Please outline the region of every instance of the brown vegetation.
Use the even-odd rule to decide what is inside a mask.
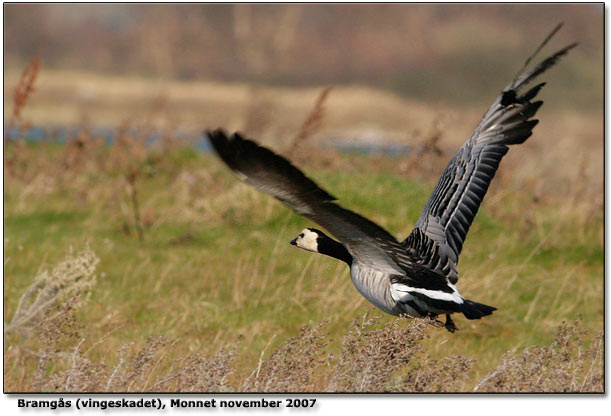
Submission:
[[[602,332],[594,336],[581,328],[580,321],[576,320],[571,327],[565,321],[558,329],[553,343],[549,346],[534,346],[525,348],[519,353],[512,351],[505,355],[496,369],[479,381],[475,391],[488,392],[604,392],[604,367],[603,363],[604,347],[604,337]]]
[[[86,300],[96,279],[94,271],[98,258],[87,248],[46,271],[42,271],[25,290],[15,310],[9,310],[10,323],[6,325],[5,376],[7,391],[107,391],[111,392],[158,391],[178,392],[199,391],[269,392],[273,391],[388,392],[451,392],[476,390],[482,392],[524,391],[599,392],[603,391],[602,334],[592,335],[576,324],[563,326],[550,346],[535,346],[509,353],[486,373],[473,372],[479,355],[432,355],[428,352],[430,335],[438,336],[425,320],[379,322],[367,316],[357,319],[345,330],[329,330],[326,323],[307,325],[299,334],[271,348],[262,348],[257,362],[240,342],[228,347],[225,343],[215,352],[183,351],[191,349],[180,338],[155,335],[118,346],[113,334],[121,324],[108,327],[104,335],[93,338],[83,326],[87,318]],[[94,206],[96,210],[110,210],[111,226],[124,231],[129,238],[132,223],[157,227],[177,215],[201,223],[218,222],[251,222],[251,207],[264,205],[264,197],[228,182],[205,170],[185,168],[171,160],[181,151],[161,152],[139,146],[132,138],[111,148],[96,145],[95,138],[82,134],[67,145],[50,154],[27,146],[23,148],[22,165],[7,183],[9,195],[20,195],[16,206],[23,213],[34,208],[26,202],[54,195],[68,194],[67,206]],[[257,274],[259,260],[240,256],[234,270],[235,278],[226,282],[212,282],[204,276],[205,285],[233,285],[229,308],[242,308],[245,303],[282,302],[283,308],[291,305],[285,296],[278,297],[276,288],[294,279],[294,271],[287,282],[277,281],[273,262],[262,274]],[[142,175],[143,186],[161,171],[172,178],[169,193],[172,197],[170,206],[147,203],[144,217],[130,215],[129,201],[133,194],[121,192],[130,165]],[[326,306],[344,303],[335,293],[317,290],[302,293],[301,287],[304,276],[321,273],[306,266],[296,283],[292,301],[314,296],[323,297]],[[581,213],[577,221],[591,222],[588,212],[600,215],[594,207],[573,206],[571,200],[564,219],[577,212]],[[572,282],[570,270],[555,293],[549,314],[556,314],[566,284]],[[167,241],[181,251],[194,242],[193,234],[186,232]],[[551,234],[542,236],[540,243],[515,271],[517,275],[530,258],[557,238]],[[501,216],[511,214],[511,208],[492,204],[489,209]],[[538,214],[522,213],[522,221],[542,222]],[[324,286],[332,287],[347,277],[337,273]],[[497,291],[491,282],[480,279],[480,289]],[[523,319],[531,319],[540,289]],[[577,244],[590,238],[586,234],[572,239]],[[486,330],[485,322],[477,322],[479,330]],[[126,279],[131,280],[131,270],[125,269]],[[218,288],[210,286],[211,295],[218,293]],[[341,313],[351,315],[355,308]],[[268,257],[277,256],[275,248]],[[244,201],[237,205],[227,202]]]
[[[326,88],[319,94],[313,107],[296,134],[291,141],[285,153],[285,154],[290,160],[298,150],[300,146],[319,130],[322,124],[324,116],[324,103],[332,89],[331,87]]]
[[[18,83],[15,87],[13,93],[13,106],[7,129],[9,131],[16,126],[22,129],[27,127],[22,118],[22,111],[25,107],[31,94],[32,94],[35,89],[35,83],[39,75],[41,64],[38,54],[32,58],[22,73]]]
[[[222,349],[212,356],[193,353],[178,357],[172,353],[179,342],[162,336],[150,337],[141,345],[125,344],[116,351],[95,360],[89,351],[104,344],[106,336],[96,341],[87,338],[76,317],[77,297],[72,297],[48,311],[45,317],[34,329],[39,342],[29,337],[10,347],[5,353],[5,391],[14,392],[52,391],[57,392],[392,392],[465,392],[466,383],[474,374],[470,371],[475,360],[459,356],[448,356],[434,361],[421,343],[434,328],[426,319],[406,320],[399,318],[382,325],[367,315],[356,319],[342,338],[340,357],[335,357],[327,351],[328,337],[324,324],[304,326],[297,337],[290,339],[276,348],[256,365],[248,377],[240,377],[236,369],[236,360],[241,348],[240,342],[228,350]],[[604,392],[603,335],[593,336],[576,322],[570,325],[563,322],[551,346],[531,346],[520,352],[509,352],[490,373],[480,378],[474,391],[487,392]],[[36,374],[28,374],[25,369],[31,361],[38,362]],[[79,261],[77,257],[72,260],[78,268]]]

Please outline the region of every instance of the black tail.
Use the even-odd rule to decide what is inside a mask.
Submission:
[[[467,319],[479,319],[485,316],[492,314],[493,311],[497,310],[497,308],[479,303],[465,299],[460,311],[464,314]]]

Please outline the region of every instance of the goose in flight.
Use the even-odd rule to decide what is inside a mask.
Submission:
[[[568,45],[527,71],[530,61],[559,29],[559,24],[527,60],[523,67],[497,98],[482,119],[471,136],[450,161],[423,209],[411,234],[402,242],[397,241],[391,234],[370,220],[337,204],[336,198],[320,187],[286,159],[238,133],[229,136],[221,129],[206,132],[207,138],[220,158],[241,180],[274,197],[296,212],[320,225],[340,241],[335,240],[316,228],[306,228],[290,243],[302,249],[331,256],[348,264],[352,283],[366,299],[383,311],[393,315],[406,315],[418,317],[446,315],[445,327],[452,333],[457,329],[450,315],[461,312],[468,319],[479,319],[492,313],[496,308],[466,299],[459,292],[456,286],[458,275],[457,264],[465,238],[502,158],[507,153],[509,146],[523,143],[531,134],[538,120],[532,118],[543,103],[533,100],[545,83],[540,83],[522,93],[522,88],[553,65],[577,44]]]

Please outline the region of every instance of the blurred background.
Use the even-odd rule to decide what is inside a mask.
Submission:
[[[322,4],[306,5],[151,5],[7,4],[5,9],[5,72],[19,71],[38,52],[46,70],[77,72],[90,75],[131,77],[152,82],[175,81],[216,81],[281,86],[367,85],[391,91],[400,96],[457,105],[478,104],[483,107],[495,92],[502,88],[547,33],[559,22],[567,23],[549,48],[553,49],[575,40],[581,43],[572,58],[551,75],[572,87],[569,92],[560,87],[550,88],[547,96],[558,106],[599,112],[602,105],[603,7],[597,4],[481,5],[326,5]],[[80,92],[95,100],[97,90]],[[158,92],[159,86],[150,83],[151,93]],[[76,88],[80,79],[71,78]]]
[[[96,288],[65,282],[66,294],[93,292],[87,310],[77,310],[91,340],[104,339],[103,347],[91,347],[82,359],[116,365],[124,361],[117,351],[129,342],[146,349],[146,337],[162,334],[181,341],[168,358],[188,352],[214,353],[245,336],[238,358],[244,369],[231,375],[231,389],[259,388],[248,377],[256,361],[296,334],[304,323],[326,321],[332,335],[330,368],[335,368],[345,329],[369,307],[351,285],[345,269],[328,259],[296,252],[287,244],[307,223],[270,198],[240,184],[217,160],[209,156],[202,132],[208,128],[236,129],[288,156],[349,207],[387,227],[399,238],[406,237],[445,165],[471,133],[484,112],[544,38],[560,21],[565,24],[534,61],[538,61],[574,41],[580,44],[540,78],[548,83],[538,96],[546,102],[536,116],[541,120],[530,140],[508,153],[469,235],[461,260],[461,293],[500,310],[484,322],[458,321],[460,342],[446,342],[447,334],[434,332],[427,346],[436,358],[452,353],[478,358],[471,379],[453,387],[472,391],[478,378],[493,370],[506,350],[551,341],[560,322],[582,316],[588,330],[602,330],[603,280],[604,8],[602,4],[32,4],[4,4],[5,241],[5,312],[12,331],[7,345],[26,345],[37,321],[25,321],[21,295],[45,287],[41,269],[65,276],[64,265],[76,260],[98,267]],[[41,361],[17,348],[8,350],[15,365],[7,370],[9,390],[54,389],[53,381],[70,369],[70,362],[32,377]],[[128,386],[107,375],[72,388],[124,390]],[[164,379],[169,362],[144,375],[143,380]],[[95,254],[87,250],[62,262],[72,246],[83,247],[87,241]],[[324,376],[303,389],[326,390]],[[195,385],[192,379],[184,379],[173,388]],[[144,391],[152,385],[144,382],[133,387]],[[60,345],[72,344],[56,333]],[[50,351],[35,343],[28,348]]]
[[[603,48],[603,6],[595,4],[457,5],[275,5],[227,4],[223,5],[49,4],[9,4],[5,6],[5,66],[4,103],[7,110],[14,107],[14,89],[29,61],[35,57],[44,70],[38,72],[20,121],[39,129],[28,132],[31,138],[45,136],[43,129],[56,128],[63,140],[71,133],[63,129],[83,125],[109,140],[116,139],[116,126],[146,130],[155,137],[171,134],[198,142],[204,129],[220,127],[242,131],[263,142],[288,145],[325,87],[334,89],[323,97],[324,119],[312,133],[310,141],[335,146],[343,151],[405,154],[437,135],[434,145],[450,153],[468,137],[484,111],[536,47],[558,22],[567,23],[540,57],[576,40],[581,45],[544,77],[549,84],[540,97],[546,101],[538,139],[528,144],[541,151],[559,150],[558,157],[535,161],[539,170],[556,180],[548,191],[575,177],[581,165],[601,198],[602,192]],[[5,125],[11,126],[12,113],[5,110]]]

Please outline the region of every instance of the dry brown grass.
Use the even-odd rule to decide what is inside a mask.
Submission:
[[[299,335],[278,346],[263,360],[264,350],[258,363],[247,376],[239,376],[236,365],[240,342],[230,349],[221,349],[214,355],[191,353],[183,356],[172,354],[180,342],[160,336],[151,336],[141,345],[125,344],[116,351],[97,359],[90,352],[104,343],[106,337],[93,342],[87,338],[76,316],[78,306],[77,297],[55,305],[36,328],[37,339],[10,348],[5,354],[5,392],[148,392],[465,392],[475,359],[458,356],[449,356],[434,360],[422,345],[435,325],[425,319],[405,320],[401,318],[382,324],[366,315],[355,320],[341,340],[341,354],[337,358],[327,352],[328,338],[324,323],[302,327]],[[581,329],[578,321],[570,326],[563,322],[552,345],[527,347],[521,353],[508,352],[497,367],[478,380],[475,392],[604,392],[603,346],[603,334],[594,336]],[[37,362],[35,371],[28,373],[29,361]]]
[[[22,112],[26,106],[30,97],[34,91],[36,81],[39,76],[41,64],[40,59],[37,55],[31,59],[18,80],[13,90],[12,99],[12,111],[5,130],[6,133],[5,140],[8,150],[4,158],[4,167],[7,174],[13,175],[18,166],[23,163],[23,156],[25,144],[22,140],[14,141],[9,139],[9,135],[15,127],[22,133],[28,128],[29,124],[22,116]]]
[[[311,325],[306,326],[301,329],[299,336],[290,339],[283,345],[276,348],[265,361],[260,361],[257,367],[243,383],[240,389],[241,391],[264,392],[317,391],[316,386],[321,381],[317,378],[320,367],[328,363],[324,356],[324,348],[326,344],[326,335],[323,330],[325,324],[320,324],[315,326]]]
[[[23,71],[19,80],[13,91],[13,106],[7,129],[9,131],[14,127],[18,127],[22,130],[28,126],[22,118],[22,111],[26,106],[31,95],[35,89],[35,84],[40,72],[41,64],[40,56],[36,55],[31,59],[26,67]]]
[[[338,363],[332,372],[331,381],[327,387],[327,391],[342,392],[441,392],[464,391],[463,383],[468,377],[468,372],[473,361],[459,356],[445,358],[433,361],[420,343],[428,337],[427,330],[433,325],[426,319],[414,319],[407,325],[399,319],[380,327],[374,319],[365,316],[361,319],[356,319],[342,340],[342,348]]]
[[[226,347],[231,337],[219,331],[212,342],[216,351],[204,339],[185,341],[175,333],[166,337],[157,335],[128,343],[113,333],[122,324],[109,314],[103,314],[110,323],[103,335],[92,335],[83,329],[88,314],[73,301],[61,304],[58,297],[52,312],[41,321],[27,319],[28,337],[14,330],[29,305],[41,302],[26,302],[6,314],[11,317],[5,353],[5,377],[7,391],[225,391],[444,392],[469,391],[477,384],[478,391],[505,392],[559,391],[596,392],[603,391],[602,338],[573,327],[563,326],[554,344],[509,353],[500,363],[477,368],[480,354],[443,353],[443,347],[436,345],[429,351],[430,336],[439,337],[424,321],[378,323],[364,317],[345,330],[314,323],[278,346],[258,350],[259,362],[240,345]],[[124,145],[122,152],[95,146],[95,139],[83,134],[78,139],[82,145],[66,145],[50,153],[24,148],[23,163],[7,183],[8,194],[19,196],[10,206],[22,213],[36,213],[36,200],[60,210],[83,206],[112,213],[109,221],[129,237],[132,220],[129,192],[124,191],[124,162],[139,160],[145,186],[151,172],[164,171],[171,186],[163,192],[146,187],[143,219],[153,234],[179,216],[193,225],[219,222],[231,224],[265,223],[276,209],[265,196],[200,166],[183,167],[171,161],[172,153],[159,154],[154,150]],[[522,265],[505,271],[489,270],[493,262],[482,264],[462,284],[462,291],[500,296],[491,302],[497,306],[504,296],[517,296],[518,277],[525,269],[545,278],[522,319],[537,328],[555,325],[568,293],[578,294],[578,299],[595,299],[590,293],[598,288],[579,285],[580,265],[550,270],[529,262],[540,250],[549,250],[567,237],[559,226],[549,230],[545,222],[582,224],[583,234],[570,234],[572,244],[582,245],[591,240],[589,223],[599,217],[596,201],[586,204],[574,197],[553,212],[520,209],[524,201],[519,197],[508,205],[505,193],[486,208],[497,217],[512,222],[518,210],[525,233],[540,233],[540,242],[522,261]],[[204,300],[195,300],[187,307],[206,317],[214,310],[213,298],[224,296],[227,286],[231,294],[222,307],[234,312],[263,304],[280,312],[293,306],[305,311],[303,304],[316,298],[316,308],[332,315],[336,326],[339,316],[351,316],[364,302],[359,298],[347,303],[346,295],[351,289],[343,268],[330,273],[313,256],[298,275],[279,271],[275,262],[260,266],[261,257],[243,252],[222,282],[213,277],[214,271],[198,271],[197,283],[205,288]],[[84,283],[74,258],[69,256],[70,268],[62,264],[49,268],[54,279],[35,279],[36,293],[46,293],[63,279]],[[176,257],[159,271],[151,269],[154,277],[149,284],[162,288],[176,273],[193,268],[193,261]],[[168,244],[184,250],[197,239],[188,231],[168,239]],[[133,280],[142,264],[135,261],[124,263],[122,280]],[[171,313],[167,317],[189,332],[191,313]],[[500,239],[493,240],[501,248],[487,247],[491,257],[513,243]],[[476,328],[462,328],[475,334],[489,331],[488,322],[477,322]],[[380,161],[359,161],[371,170],[380,168]],[[537,318],[542,301],[550,309],[542,319]],[[277,236],[268,258],[279,257]],[[584,184],[575,181],[574,192],[584,192]],[[497,321],[502,330],[511,330],[511,325]],[[24,299],[34,299],[31,289],[26,289]],[[253,207],[260,207],[262,214],[253,218]],[[505,276],[501,290],[495,274]],[[288,297],[282,286],[295,287]],[[247,335],[250,342],[255,334],[254,329]],[[273,324],[262,319],[261,326],[269,325]],[[332,341],[342,345],[331,349]],[[152,296],[144,303],[157,302]]]
[[[287,158],[292,158],[301,146],[321,128],[325,112],[324,109],[324,104],[328,96],[332,89],[331,87],[327,87],[320,93],[315,102],[313,107],[299,129],[297,133],[290,142],[285,153]]]
[[[486,392],[554,392],[566,393],[571,392],[604,392],[604,336],[602,331],[596,336],[581,328],[580,320],[576,320],[571,326],[564,321],[558,329],[553,343],[549,346],[534,346],[525,348],[520,352],[510,351],[504,356],[496,369],[479,381],[475,391]]]

